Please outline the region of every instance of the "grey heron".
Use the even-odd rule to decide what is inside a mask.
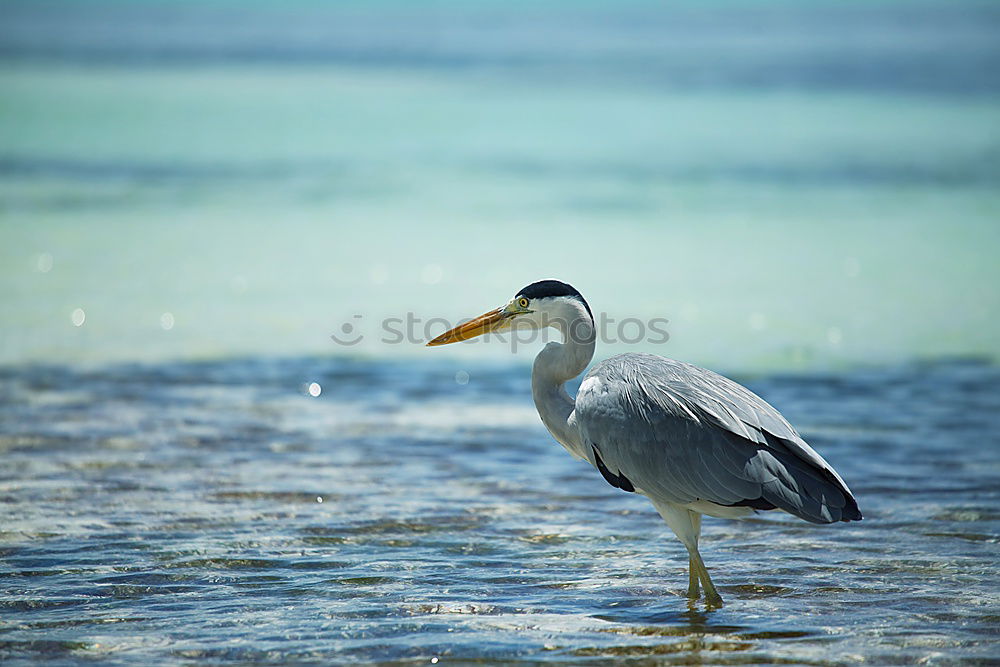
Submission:
[[[553,437],[575,457],[593,465],[609,484],[622,490],[646,496],[689,552],[689,598],[697,599],[703,586],[708,606],[722,606],[722,602],[698,550],[702,515],[734,519],[765,510],[782,510],[813,523],[862,520],[857,502],[841,477],[772,406],[740,384],[709,370],[651,354],[626,353],[601,361],[584,378],[574,400],[565,390],[565,383],[581,374],[593,358],[597,336],[593,313],[582,295],[570,285],[547,279],[522,288],[509,302],[431,340],[427,346],[443,345],[518,326],[537,328],[554,327],[564,342],[548,342],[534,360],[531,379],[533,399],[542,421]]]

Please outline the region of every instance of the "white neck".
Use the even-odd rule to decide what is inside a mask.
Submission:
[[[532,373],[532,393],[536,408],[543,422],[553,437],[577,457],[586,459],[573,419],[574,401],[566,392],[564,384],[582,373],[593,358],[596,342],[596,333],[592,317],[578,300],[560,299],[558,303],[552,305],[547,324],[559,330],[563,338],[563,343],[549,342],[535,358]]]

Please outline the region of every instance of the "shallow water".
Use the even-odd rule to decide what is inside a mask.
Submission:
[[[1000,527],[1000,367],[978,362],[923,363],[834,374],[740,377],[781,410],[850,483],[866,516],[864,522],[820,527],[773,513],[738,522],[706,519],[702,552],[728,605],[716,611],[685,601],[686,554],[646,501],[608,486],[596,471],[568,456],[545,432],[532,408],[526,367],[300,358],[94,366],[8,366],[0,370],[0,610],[0,655],[6,664],[99,662],[110,664],[272,664],[353,662],[529,664],[582,662],[756,664],[983,664],[1000,659],[1000,582],[996,566]],[[323,387],[318,398],[308,395],[311,382]],[[467,385],[455,381],[459,369],[469,373]]]

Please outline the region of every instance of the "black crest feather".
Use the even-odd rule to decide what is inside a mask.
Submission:
[[[568,297],[577,299],[582,303],[593,320],[592,311],[580,292],[570,285],[556,280],[543,280],[531,284],[518,291],[517,296],[533,299],[552,297]]]

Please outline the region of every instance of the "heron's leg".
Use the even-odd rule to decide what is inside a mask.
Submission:
[[[700,597],[699,580],[699,574],[696,568],[695,562],[693,557],[689,556],[689,584],[687,596],[692,599],[696,599]]]
[[[701,515],[682,506],[667,502],[663,502],[652,499],[654,506],[678,538],[685,546],[689,553],[689,580],[688,597],[694,599],[700,597],[699,582],[703,585],[706,595],[706,599],[712,606],[721,606],[721,600],[710,579],[698,551],[698,543],[701,526]]]
[[[688,598],[696,599],[700,597],[699,582],[700,576],[694,556],[689,555],[689,581]],[[701,514],[689,510],[688,515],[693,535],[694,552],[697,553],[697,545],[700,537],[701,521]],[[689,554],[691,548],[689,544],[685,543],[689,550]]]
[[[690,553],[691,567],[693,572],[697,572],[705,591],[705,600],[708,605],[719,607],[723,606],[723,602],[721,597],[715,587],[696,547]]]
[[[695,531],[695,538],[692,551],[689,545],[691,570],[696,573],[704,589],[706,602],[711,606],[722,606],[723,602],[721,597],[718,593],[711,579],[698,550],[698,541],[700,537],[701,523],[701,515],[700,513],[689,510],[690,519]]]

